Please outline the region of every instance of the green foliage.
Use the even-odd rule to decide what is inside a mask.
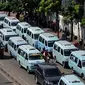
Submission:
[[[43,12],[47,14],[49,11],[55,11],[56,12],[59,8],[60,10],[60,0],[41,0],[41,2],[39,4],[39,9],[38,7],[39,12]]]
[[[85,27],[85,18],[83,18],[82,17],[81,26]]]

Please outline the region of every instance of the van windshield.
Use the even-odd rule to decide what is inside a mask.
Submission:
[[[16,26],[19,22],[13,22],[12,21],[11,26]]]
[[[48,41],[48,47],[53,47],[53,45],[55,41]]]
[[[6,35],[5,37],[5,41],[8,41],[10,37],[14,37],[19,35]]]
[[[29,60],[34,60],[43,59],[43,58],[42,54],[33,54],[29,56]]]
[[[82,61],[82,66],[85,67],[85,61]]]
[[[70,53],[73,51],[79,50],[77,49],[65,49],[64,52],[65,57],[66,56],[70,56]]]
[[[36,39],[37,41],[39,34],[34,34],[34,39]]]

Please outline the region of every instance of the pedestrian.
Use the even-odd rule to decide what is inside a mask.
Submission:
[[[19,19],[20,15],[19,11],[16,15],[16,18]]]
[[[77,47],[79,48],[79,42],[77,40],[77,36],[74,36],[74,39],[72,43]]]
[[[79,49],[83,50],[84,48],[84,43],[82,38],[79,42]]]

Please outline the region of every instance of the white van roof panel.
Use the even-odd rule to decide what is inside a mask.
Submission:
[[[16,37],[12,37],[8,40],[14,41],[12,42],[15,42],[16,45],[27,44],[27,42],[22,38],[18,36]]]
[[[56,36],[51,33],[43,33],[39,35],[41,36],[47,41],[59,40],[57,36]]]
[[[5,35],[17,35],[13,30],[9,28],[4,28],[6,29],[0,29],[0,32],[4,34]]]
[[[76,76],[73,74],[69,74],[71,75],[64,75],[63,77],[67,82],[68,80],[69,85],[84,85],[84,83],[80,81],[80,79]]]
[[[72,43],[65,40],[58,40],[60,41],[56,41],[55,44],[56,44],[63,49],[77,49],[77,47],[75,47]]]
[[[85,60],[85,51],[83,50],[79,50],[77,51],[73,51],[72,54],[79,58],[81,60]]]
[[[25,22],[20,22],[17,24],[24,28],[29,28],[31,25],[29,23]]]
[[[34,34],[39,34],[44,32],[41,28],[37,27],[31,27],[27,29],[29,30]]]
[[[23,50],[27,53],[39,53],[41,52],[34,47],[30,45],[23,45],[18,47]]]
[[[19,22],[19,20],[18,19],[14,17],[9,16],[4,18],[6,19],[12,22],[12,21],[15,22],[15,21]]]

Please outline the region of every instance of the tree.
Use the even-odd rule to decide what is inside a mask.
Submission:
[[[77,3],[73,0],[72,0],[71,5],[72,6],[69,6],[67,10],[68,10],[68,15],[65,15],[65,17],[69,17],[67,21],[69,22],[70,19],[71,27],[71,42],[73,39],[73,20],[77,20],[76,21],[78,24],[78,30],[79,34],[78,32],[80,38],[80,36],[79,32],[80,34],[79,29],[79,22],[81,21],[83,14],[83,9],[81,5]]]
[[[51,12],[56,12],[56,25],[58,32],[59,30],[59,25],[58,16],[61,6],[61,0],[41,0],[40,4],[39,5],[39,12],[44,13],[47,17],[48,15],[48,13]],[[55,30],[56,32],[56,29]]]

